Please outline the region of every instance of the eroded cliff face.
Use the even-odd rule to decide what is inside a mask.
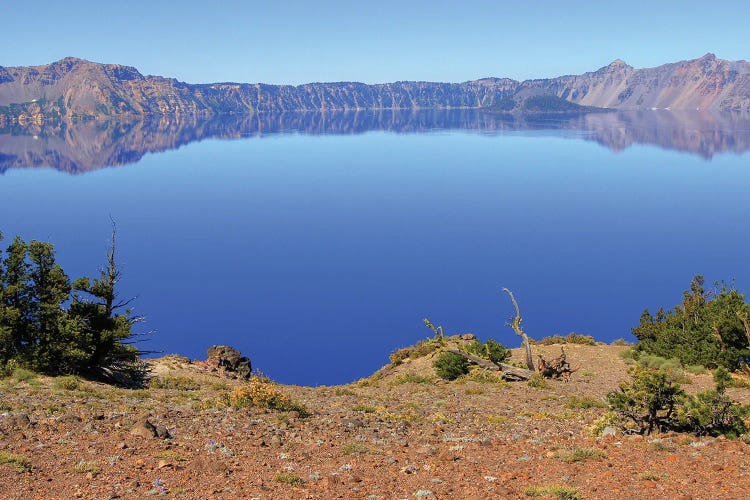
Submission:
[[[663,65],[656,68],[636,69],[619,60],[593,73],[523,83],[542,88],[560,97],[582,105],[621,109],[639,109],[662,108],[679,109],[750,110],[750,63],[743,61],[732,62],[718,59],[711,53],[698,59]]]
[[[111,64],[99,64],[70,57],[45,66],[0,68],[0,128],[6,128],[16,123],[74,120],[120,116],[181,115],[204,116],[266,112],[307,111],[482,108],[492,108],[506,112],[523,111],[528,98],[550,103],[552,112],[560,108],[559,104],[539,97],[559,98],[581,106],[621,109],[671,108],[676,109],[750,110],[750,63],[725,61],[709,54],[699,59],[664,65],[656,68],[636,69],[619,60],[594,72],[551,79],[520,82],[508,79],[490,78],[460,83],[404,82],[370,85],[354,82],[314,83],[297,86],[225,83],[193,85],[162,77],[141,75],[135,68]]]

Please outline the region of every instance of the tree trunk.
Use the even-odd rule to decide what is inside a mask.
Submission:
[[[492,371],[502,371],[502,378],[508,380],[527,380],[536,373],[532,370],[528,370],[503,363],[495,363],[489,360],[475,356],[457,349],[450,349],[447,351],[463,357],[470,362],[475,364],[484,369]]]
[[[502,290],[508,294],[514,306],[516,314],[510,325],[516,334],[522,337],[523,341],[522,345],[524,346],[526,355],[526,360],[527,368],[534,373],[535,369],[529,337],[527,335],[523,330],[521,326],[522,319],[519,306],[512,292],[506,288]]]

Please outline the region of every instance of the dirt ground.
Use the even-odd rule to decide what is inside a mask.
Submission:
[[[549,381],[541,387],[487,380],[446,382],[435,378],[430,358],[415,359],[371,378],[335,387],[279,386],[282,391],[311,410],[311,417],[254,407],[237,409],[226,404],[233,388],[245,383],[209,370],[205,364],[170,355],[153,361],[155,381],[150,389],[130,390],[69,378],[0,379],[0,499],[141,498],[145,497],[299,499],[525,498],[547,494],[547,498],[750,498],[750,446],[743,441],[675,434],[652,436],[593,436],[591,426],[605,412],[604,397],[628,377],[627,366],[618,354],[626,347],[569,345],[565,347],[575,371],[570,382]],[[710,375],[689,375],[688,393],[712,387]],[[750,389],[731,388],[730,396],[750,404]],[[537,351],[554,358],[560,351],[560,346],[534,346]]]

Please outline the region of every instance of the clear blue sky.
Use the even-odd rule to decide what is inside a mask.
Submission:
[[[69,55],[100,62],[119,63],[137,67],[142,73],[169,76],[193,83],[222,81],[292,83],[351,80],[372,83],[405,80],[464,81],[490,75],[519,79],[550,77],[594,70],[619,57],[637,68],[699,57],[709,51],[724,59],[750,59],[750,1],[579,1],[539,0],[511,1],[495,0],[431,1],[385,0],[374,2],[351,0],[216,0],[209,2],[190,0],[134,0],[113,2],[73,0],[1,0],[0,66],[45,64]]]

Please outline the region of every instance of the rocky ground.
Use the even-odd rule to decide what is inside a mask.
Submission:
[[[430,359],[416,359],[357,382],[337,387],[278,387],[313,413],[309,416],[254,407],[237,409],[229,405],[233,389],[246,383],[211,370],[206,364],[171,355],[152,362],[155,376],[149,389],[129,390],[71,378],[11,377],[0,381],[0,498],[142,498],[150,496],[193,498],[369,498],[523,498],[548,494],[548,498],[750,498],[750,446],[742,441],[679,435],[594,437],[589,428],[605,411],[603,397],[628,377],[626,363],[617,355],[625,347],[569,345],[568,358],[577,370],[570,382],[550,381],[538,388],[523,382],[505,383],[486,377],[449,383],[435,379]],[[691,375],[685,390],[695,392],[712,386],[710,375]],[[735,399],[750,403],[750,388],[728,390]],[[559,346],[537,346],[538,351],[552,357],[559,352]]]

